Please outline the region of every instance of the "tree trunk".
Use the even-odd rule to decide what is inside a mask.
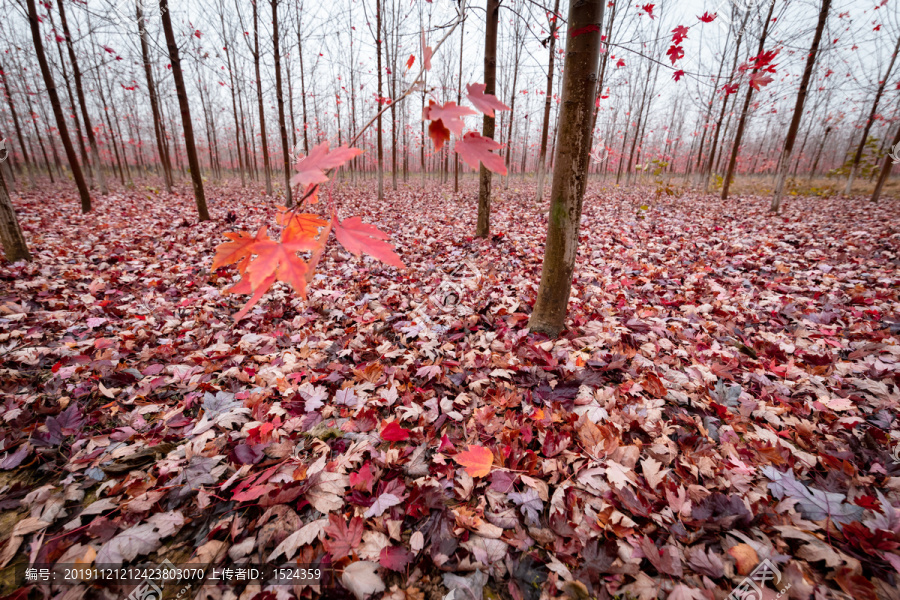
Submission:
[[[30,180],[33,186],[35,184],[34,169],[27,150],[22,130],[14,104],[7,77],[2,62],[0,62],[0,78],[3,82],[8,104],[13,121],[19,145],[21,149],[25,164],[28,169]]]
[[[163,27],[181,115],[187,155],[200,222],[210,219],[206,203],[200,167],[195,144],[189,105],[181,67],[178,49],[172,27],[168,5],[168,0],[160,0],[160,9]]]
[[[298,49],[300,73],[301,85],[301,93],[303,117],[303,129],[304,153],[309,155],[308,129],[307,108],[306,97],[305,76],[303,63],[302,40],[300,13],[300,8],[296,8],[297,16],[297,21]]]
[[[60,135],[73,176],[80,195],[82,212],[87,214],[91,209],[91,197],[79,164],[76,153],[68,132],[67,126],[57,91],[44,51],[35,0],[26,0],[30,27],[36,54],[40,68]]]
[[[278,0],[271,0],[272,16],[275,73],[276,79],[276,96],[279,118],[280,136],[281,134],[285,187],[285,206],[289,208],[293,205],[290,182],[291,178],[291,173],[288,140],[285,122],[284,107],[284,102],[282,90],[281,64],[277,9]]]
[[[550,193],[550,212],[540,286],[529,324],[530,330],[556,337],[564,327],[576,258],[583,197],[587,181],[587,169],[592,139],[593,109],[595,98],[605,0],[570,0],[568,29],[562,87],[562,106],[559,120],[558,137],[565,143],[558,143]],[[574,37],[572,31],[584,32]]]
[[[253,15],[253,23],[254,41],[253,54],[256,79],[257,96],[258,104],[261,142],[263,157],[263,162],[266,190],[266,195],[271,196],[273,193],[271,177],[271,173],[265,120],[260,67],[257,0],[251,0]]]
[[[107,195],[108,191],[101,161],[97,142],[86,105],[82,82],[81,73],[78,65],[73,42],[69,29],[64,7],[64,0],[58,0],[58,7],[69,56],[73,71],[77,95],[84,124],[90,147],[100,189],[101,195]]]
[[[544,108],[540,148],[540,155],[538,161],[537,186],[536,195],[536,202],[541,202],[543,197],[543,192],[546,164],[546,156],[551,105],[555,57],[555,33],[558,28],[555,20],[559,18],[559,0],[554,0],[553,20],[550,24],[549,47],[549,63],[547,75],[547,84]],[[602,28],[602,22],[597,25]]]
[[[794,144],[802,116],[809,83],[817,57],[819,45],[830,8],[831,0],[823,0],[812,44],[807,58],[796,101],[793,114],[779,163],[777,179],[775,191],[770,208],[771,212],[776,214],[780,212],[785,182]]]
[[[505,183],[505,188],[508,190],[511,171],[512,137],[514,126],[517,81],[518,77],[521,49],[523,45],[519,35],[518,22],[516,24],[514,46],[514,62],[512,88],[510,95],[510,107],[509,122],[507,134],[507,142],[505,152],[505,161],[507,172]]]
[[[487,0],[484,63],[485,94],[495,94],[496,82],[496,64],[498,25],[499,21],[500,0]],[[491,177],[492,173],[481,163],[479,177],[479,186],[478,209],[476,236],[484,238],[488,237],[490,232]],[[482,135],[490,139],[494,137],[495,118],[484,115]]]
[[[851,190],[858,166],[862,156],[871,126],[874,122],[877,109],[879,102],[889,78],[900,48],[900,36],[898,38],[886,72],[883,78],[881,78],[872,107],[864,127],[863,133],[851,164],[848,179],[845,190],[845,195],[849,195]]]
[[[461,101],[461,86],[463,66],[463,49],[465,20],[463,20],[461,24],[460,49],[459,58],[459,67],[457,87],[457,105],[460,105]],[[459,157],[454,151],[453,155],[454,165],[454,193],[458,193],[459,189],[459,174],[460,162]],[[462,13],[465,9],[465,0],[461,0],[460,10]]]
[[[894,161],[890,153],[884,157],[883,162],[876,185],[871,198],[871,202],[877,202],[884,186],[891,173],[892,168]],[[898,127],[891,144],[892,148],[900,144],[900,127]]]
[[[382,70],[382,41],[381,37],[382,29],[381,0],[376,0],[376,36],[377,58],[377,92],[378,96],[376,110],[378,111],[377,116],[377,167],[378,189],[378,201],[384,200],[383,145],[382,119],[381,106],[383,95]]]
[[[17,219],[2,172],[0,172],[0,238],[6,258],[10,263],[22,260],[31,262],[32,258]]]
[[[154,126],[154,132],[157,144],[157,150],[163,171],[165,188],[167,193],[171,193],[173,184],[172,168],[165,139],[165,129],[160,116],[159,99],[153,77],[149,53],[149,42],[141,2],[136,2],[137,17],[142,55],[142,60],[150,98],[150,105]]]
[[[737,158],[742,140],[744,130],[746,123],[753,90],[749,85],[743,107],[741,111],[726,175],[723,185],[721,196],[722,201],[727,199],[730,185],[734,176]],[[764,24],[758,48],[757,57],[763,52],[766,39],[774,8],[775,0],[770,0],[769,10]],[[758,69],[754,68],[751,75],[756,73]]]

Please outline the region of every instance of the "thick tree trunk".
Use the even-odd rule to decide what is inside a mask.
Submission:
[[[163,26],[179,104],[185,140],[186,150],[198,213],[200,221],[205,221],[210,219],[207,207],[198,157],[195,144],[188,99],[184,82],[177,45],[172,27],[168,5],[168,0],[160,0],[160,8]]]
[[[36,54],[58,129],[75,182],[80,195],[82,212],[87,214],[91,209],[91,197],[79,164],[75,149],[69,136],[67,126],[55,84],[44,51],[35,0],[26,0],[29,23]]]
[[[547,82],[540,147],[540,154],[538,164],[536,202],[541,202],[543,198],[543,191],[545,175],[549,124],[550,117],[555,58],[555,33],[558,28],[556,21],[559,14],[559,0],[554,0],[553,20],[550,24],[549,47],[549,63],[547,75]],[[602,22],[597,25],[602,28]]]
[[[289,208],[293,205],[290,182],[291,174],[288,139],[285,122],[284,103],[282,87],[280,47],[277,8],[278,0],[271,0],[272,16],[275,73],[276,79],[276,97],[279,119],[279,124],[282,146],[282,152],[284,172],[285,196],[285,206]]]
[[[557,336],[564,326],[578,246],[578,239],[583,197],[587,181],[587,169],[592,140],[593,108],[595,98],[604,6],[606,0],[570,0],[569,17],[562,88],[562,107],[559,119],[558,137],[565,143],[558,143],[550,193],[550,213],[540,286],[529,324],[531,331]],[[573,37],[572,31],[585,32]]]
[[[106,195],[108,191],[100,157],[97,141],[92,126],[89,114],[87,110],[81,75],[74,49],[74,44],[69,29],[64,7],[64,0],[58,0],[58,7],[69,56],[72,66],[78,100],[85,128],[89,143],[101,194]]]
[[[0,238],[6,258],[10,262],[15,262],[23,260],[31,262],[32,258],[17,219],[2,172],[0,172]]]
[[[748,115],[753,90],[752,86],[748,88],[743,107],[741,111],[726,175],[723,185],[721,196],[722,201],[728,198],[729,188],[733,179],[738,155]],[[762,54],[767,37],[768,29],[771,22],[772,15],[774,8],[775,0],[770,0],[769,9],[763,28],[758,47],[757,56]],[[758,69],[754,68],[751,75],[756,73]]]
[[[809,83],[817,57],[819,45],[830,8],[831,0],[823,0],[812,44],[807,58],[796,101],[793,114],[779,163],[776,186],[770,209],[774,214],[780,212],[781,205],[787,172],[790,164],[791,155],[801,120]]]
[[[496,61],[500,0],[487,0],[484,63],[485,94],[495,94],[496,84]],[[479,175],[479,186],[478,209],[476,236],[484,238],[488,237],[490,232],[491,177],[492,173],[481,163]],[[490,139],[494,139],[495,118],[484,115],[482,135]]]
[[[256,83],[262,151],[263,155],[263,162],[266,190],[266,195],[270,196],[273,194],[267,136],[262,90],[258,28],[258,19],[257,0],[251,0],[253,15],[253,23],[254,41],[253,54],[256,79]]]

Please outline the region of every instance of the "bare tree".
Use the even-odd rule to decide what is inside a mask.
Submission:
[[[10,194],[3,175],[0,170],[0,238],[6,258],[10,262],[15,262],[23,260],[31,262],[32,258],[18,222],[15,211],[10,198]]]
[[[67,126],[55,84],[45,54],[39,24],[39,19],[34,0],[26,0],[29,23],[35,51],[59,132],[73,176],[80,195],[82,212],[87,214],[91,209],[91,199],[89,191],[80,167],[76,153],[68,132]]]
[[[556,32],[558,28],[559,12],[559,0],[554,0],[554,7],[549,26],[550,30],[549,39],[549,64],[547,74],[547,82],[540,147],[540,152],[538,163],[536,202],[542,201],[546,164],[546,158],[551,105],[555,55]],[[602,28],[602,21],[598,26]]]
[[[290,185],[291,175],[288,140],[285,122],[284,107],[284,102],[282,90],[281,62],[277,8],[278,0],[270,0],[272,12],[273,39],[276,85],[276,99],[278,108],[279,124],[282,146],[285,187],[285,206],[289,208],[293,205]]]
[[[168,5],[168,0],[160,0],[159,4],[161,13],[163,27],[181,115],[187,155],[197,208],[200,221],[205,221],[210,219],[206,203],[200,167],[196,149],[188,99],[182,72],[178,49],[171,23]]]

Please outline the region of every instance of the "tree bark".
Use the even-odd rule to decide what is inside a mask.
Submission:
[[[813,41],[807,58],[796,101],[792,118],[780,159],[775,191],[770,208],[771,212],[776,214],[780,212],[786,178],[795,141],[802,116],[809,83],[817,57],[819,45],[830,8],[831,0],[823,0],[819,15]]]
[[[149,53],[149,42],[141,2],[136,2],[136,13],[138,24],[143,65],[150,98],[150,105],[154,127],[154,132],[157,144],[157,150],[162,167],[166,192],[171,194],[173,183],[172,167],[169,158],[167,145],[165,141],[165,129],[160,115],[159,100],[153,77]]]
[[[461,24],[460,49],[459,58],[459,66],[457,86],[457,105],[461,104],[461,86],[463,66],[463,48],[465,20],[463,20]],[[454,151],[453,155],[454,165],[454,193],[458,193],[459,189],[459,176],[460,160],[458,155]],[[460,9],[462,13],[465,9],[465,0],[461,0]]]
[[[285,206],[289,208],[293,205],[290,182],[291,178],[291,173],[288,140],[285,122],[284,103],[282,87],[280,47],[277,10],[278,0],[271,0],[273,27],[274,58],[276,82],[276,96],[279,118],[279,124],[282,146],[282,152],[284,172],[285,196]]]
[[[741,111],[726,175],[723,185],[721,196],[721,200],[727,200],[729,188],[733,179],[737,158],[742,140],[744,130],[748,116],[748,113],[753,91],[753,87],[748,87],[743,107]],[[775,0],[770,0],[769,9],[763,28],[758,48],[757,57],[763,52],[766,39],[774,8]],[[754,68],[751,75],[756,73],[758,69]]]
[[[44,51],[35,0],[26,0],[30,28],[37,58],[57,125],[71,170],[80,196],[82,212],[87,214],[91,209],[91,197],[78,161],[76,153],[68,132],[67,126],[55,84]]]
[[[544,108],[540,148],[540,155],[538,161],[537,185],[536,196],[536,202],[541,202],[543,197],[543,191],[546,166],[546,156],[551,105],[553,80],[555,59],[555,33],[558,28],[556,21],[559,17],[559,0],[555,0],[554,5],[553,16],[554,20],[550,23],[549,48],[549,63],[547,77],[547,84]],[[602,28],[602,22],[597,25]]]
[[[180,109],[185,140],[186,150],[200,222],[210,219],[206,203],[200,167],[195,144],[188,99],[184,82],[177,45],[171,23],[168,5],[168,0],[159,0],[163,27]]]
[[[570,0],[569,17],[562,91],[562,107],[559,119],[558,137],[565,143],[558,143],[550,193],[550,213],[540,286],[529,324],[530,331],[545,333],[555,338],[564,327],[578,247],[578,239],[583,197],[587,181],[587,169],[592,140],[593,108],[595,98],[605,0]],[[572,31],[584,32],[574,37]]]
[[[31,262],[32,258],[17,219],[2,172],[0,172],[0,238],[6,258],[10,262],[15,262],[23,260]]]
[[[484,65],[485,94],[495,94],[496,84],[496,61],[500,0],[487,0],[486,9],[486,19]],[[476,233],[477,237],[486,238],[490,234],[491,183],[492,173],[482,163],[480,166],[479,181],[478,211]],[[487,138],[494,139],[495,118],[484,115],[483,120],[482,135]]]
[[[880,170],[879,176],[871,198],[871,202],[877,202],[884,186],[891,173],[894,160],[889,152],[884,158],[882,166]],[[890,146],[893,148],[900,144],[900,127],[899,125]]]
[[[27,167],[31,183],[34,185],[35,181],[32,162],[29,157],[22,130],[15,107],[8,81],[2,62],[0,62],[0,78],[2,78],[8,105],[13,120],[14,126],[26,167]]]

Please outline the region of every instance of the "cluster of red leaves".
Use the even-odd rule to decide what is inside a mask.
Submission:
[[[472,130],[463,134],[464,121],[462,117],[478,114],[470,108],[459,106],[451,100],[442,105],[431,100],[423,112],[423,119],[429,122],[428,131],[436,150],[440,150],[445,142],[449,141],[451,132],[458,138],[454,150],[464,162],[474,169],[478,169],[480,162],[489,170],[502,175],[507,175],[506,166],[501,156],[492,151],[502,149],[503,145]],[[477,110],[492,118],[496,111],[507,111],[511,109],[493,95],[485,93],[486,84],[466,84],[467,97]]]
[[[587,191],[568,331],[557,341],[529,334],[526,327],[540,273],[546,207],[533,206],[533,188],[512,182],[510,191],[496,190],[493,241],[472,240],[475,210],[435,189],[406,188],[373,202],[370,182],[334,190],[342,205],[392,232],[410,268],[401,275],[373,260],[356,260],[336,244],[320,254],[316,287],[305,302],[277,282],[268,301],[234,327],[235,302],[219,292],[229,274],[208,269],[223,226],[215,221],[196,225],[192,196],[131,191],[97,200],[95,212],[77,215],[74,194],[47,187],[15,201],[36,262],[0,266],[0,468],[5,486],[0,489],[0,565],[7,570],[30,561],[50,563],[202,563],[225,567],[242,560],[316,564],[338,573],[332,589],[203,587],[202,597],[440,598],[449,590],[458,598],[609,597],[711,600],[724,597],[764,558],[779,567],[791,598],[892,598],[900,580],[900,465],[895,458],[900,391],[898,206],[850,199],[792,198],[785,217],[768,217],[766,199],[684,197],[653,205],[639,221],[633,215],[643,193]],[[244,189],[210,186],[212,216],[251,231],[276,224],[277,212]],[[131,590],[70,588],[69,597],[122,598]],[[48,583],[23,587],[18,593],[54,598],[67,590]]]
[[[364,223],[356,216],[340,222],[332,206],[331,219],[327,221],[314,214],[286,210],[278,215],[278,224],[283,227],[280,242],[268,237],[266,225],[259,229],[255,236],[245,232],[225,233],[231,241],[219,244],[211,269],[214,270],[235,263],[243,279],[225,292],[233,294],[251,294],[251,298],[234,317],[239,322],[263,297],[278,280],[288,284],[306,300],[306,287],[310,282],[326,245],[330,231],[334,230],[338,242],[354,255],[359,256],[363,252],[395,267],[404,267],[403,263],[387,240],[389,236],[375,227]],[[291,185],[306,188],[304,200],[315,204],[319,184],[329,181],[325,171],[338,168],[363,151],[342,146],[330,152],[327,140],[313,148],[307,157],[300,157],[296,165],[297,172],[291,180]],[[311,252],[308,262],[297,255],[301,252]]]

